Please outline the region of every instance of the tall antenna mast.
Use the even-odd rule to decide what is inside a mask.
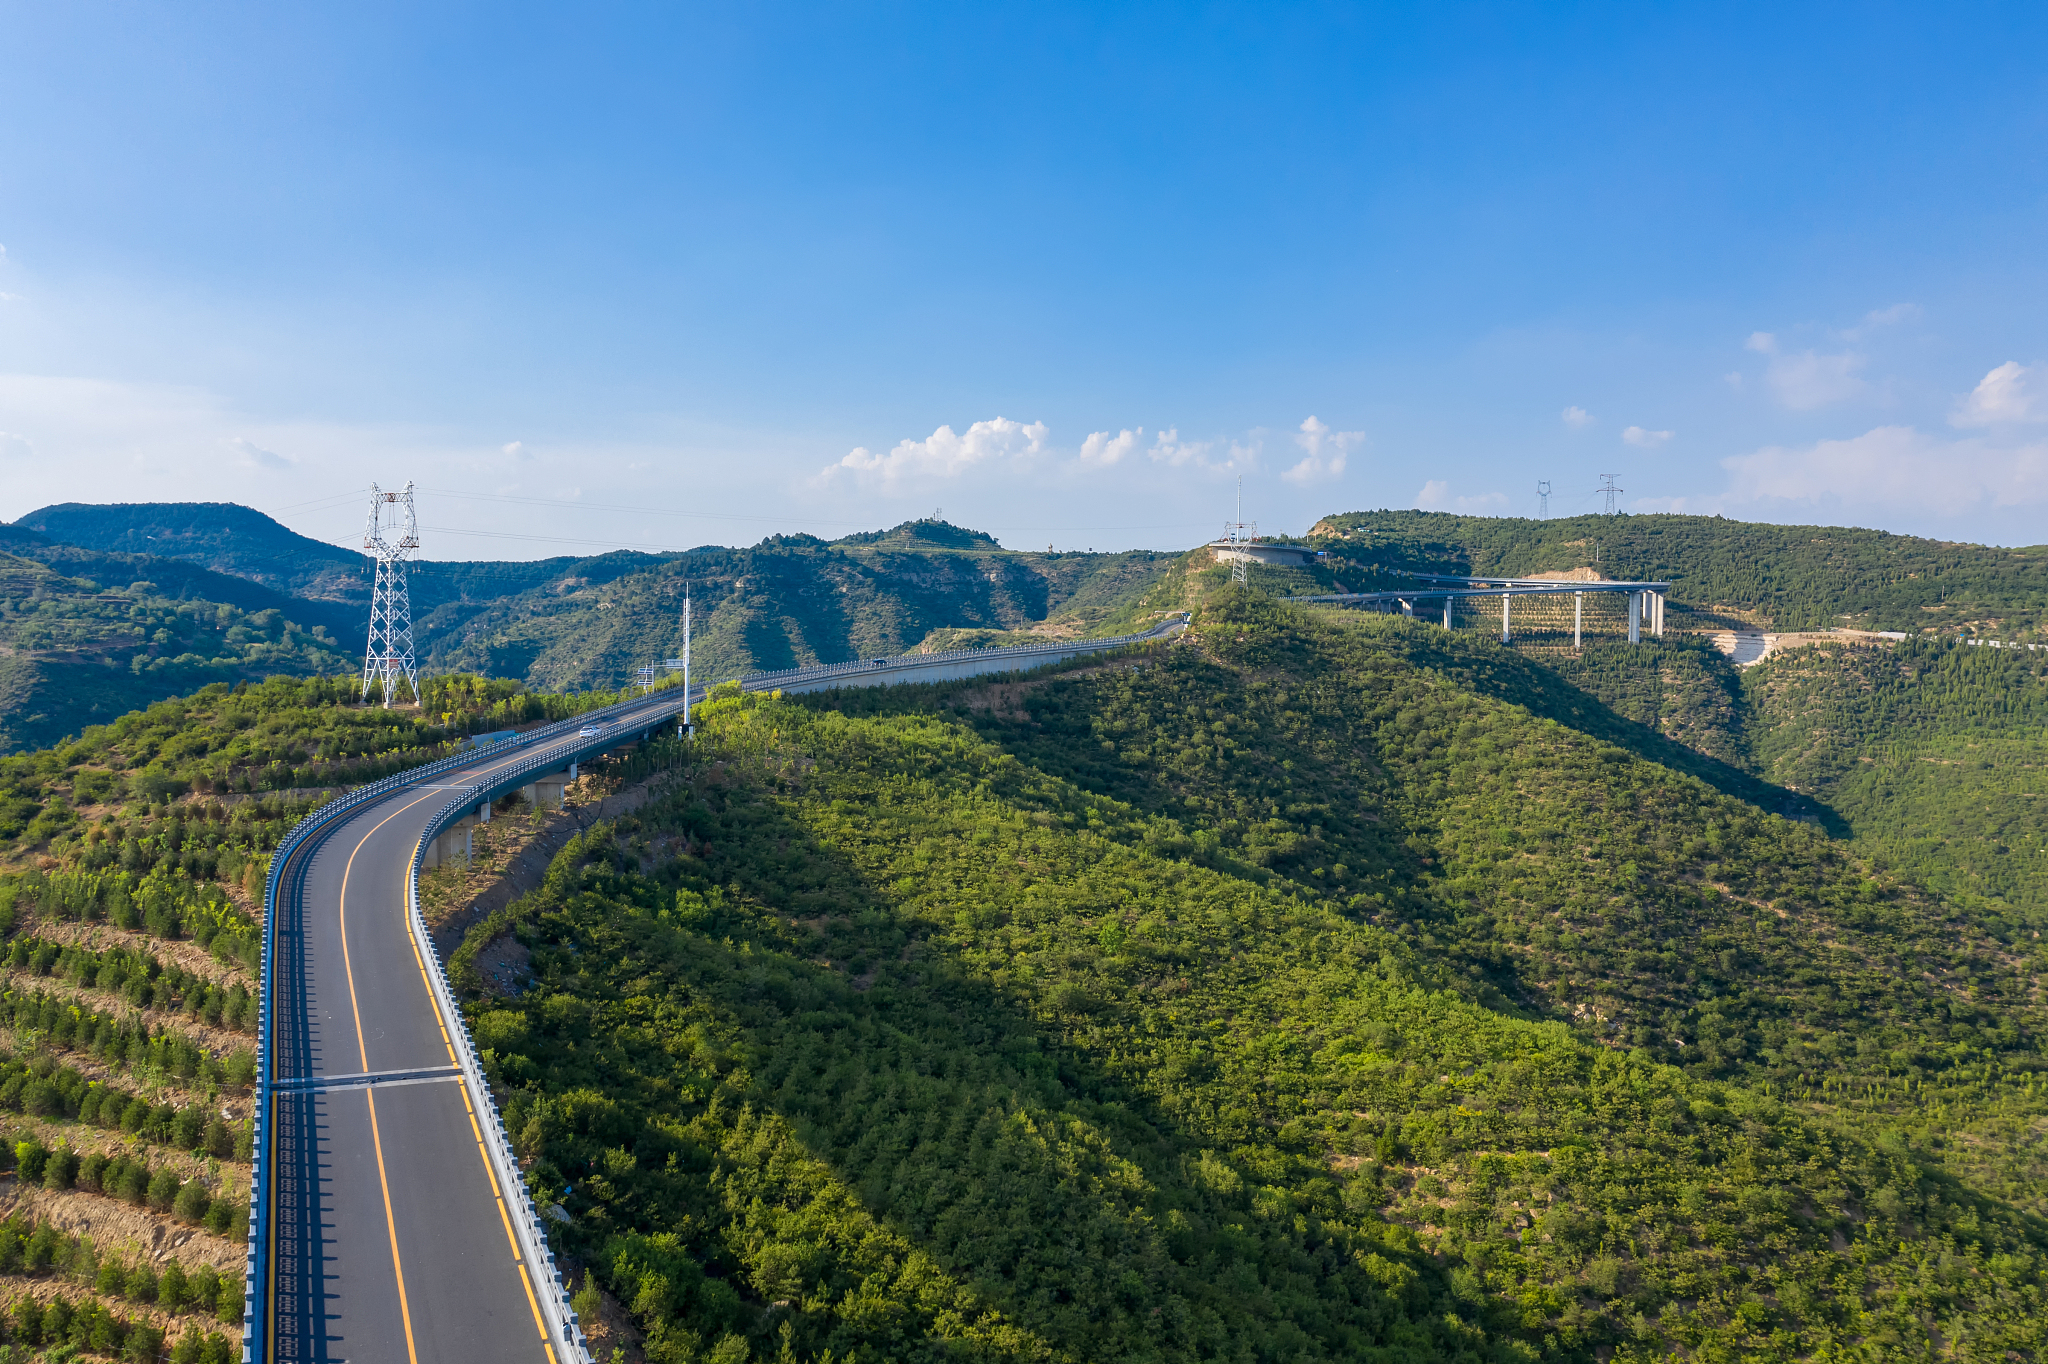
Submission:
[[[390,708],[402,676],[415,702],[420,700],[412,639],[406,559],[419,545],[417,521],[413,501],[414,484],[409,480],[401,492],[384,492],[373,482],[364,548],[377,556],[361,695],[367,702],[376,683],[382,683],[384,708]]]
[[[687,734],[691,732],[692,725],[690,711],[689,689],[690,685],[692,619],[689,585],[686,582],[686,596],[683,616],[684,646],[681,657],[664,660],[665,666],[672,671],[680,670],[683,676],[684,704],[681,719],[681,732]]]
[[[1614,475],[1604,473],[1601,477],[1603,481],[1602,486],[1594,491],[1604,494],[1604,515],[1613,516],[1617,511],[1617,498],[1625,491],[1614,486]]]
[[[1551,490],[1551,483],[1547,480],[1539,480],[1537,487],[1539,502],[1539,519],[1548,519],[1548,502]]]

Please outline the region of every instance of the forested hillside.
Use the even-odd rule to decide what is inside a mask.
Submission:
[[[1909,631],[1979,627],[2000,638],[2035,637],[2048,604],[2048,547],[2012,548],[1942,542],[1849,527],[1781,526],[1696,516],[1584,516],[1547,520],[1477,517],[1421,511],[1379,511],[1326,516],[1310,536],[1359,577],[1376,568],[1418,568],[1443,573],[1524,576],[1598,564],[1608,578],[1671,581],[1675,624],[1748,624],[1786,631],[1844,628]]]
[[[285,609],[297,604],[247,582],[193,570],[185,565],[121,555],[81,555],[83,566],[52,552],[49,557],[75,572],[91,569],[104,577],[69,576],[33,559],[0,552],[0,752],[47,745],[162,699],[192,691],[213,681],[246,682],[277,674],[332,672],[349,667],[350,655],[324,624],[310,625]],[[142,578],[141,570],[171,568],[169,585]],[[219,592],[215,598],[193,594],[194,586]]]
[[[645,1327],[650,1359],[859,1358],[1651,1358],[1679,1345],[1706,1359],[2034,1355],[2048,1250],[2030,1131],[2044,1116],[2038,942],[1710,784],[1754,781],[1729,767],[1688,775],[1651,759],[1684,751],[1497,646],[1390,618],[1320,618],[1226,591],[1182,644],[1036,679],[711,703],[692,747],[666,746],[670,796],[577,842],[510,916],[534,954],[535,987],[475,1003],[475,1022],[537,1196],[574,1218],[559,1234]]]
[[[557,1240],[641,1326],[649,1359],[1035,1358],[1655,1357],[1678,1345],[1706,1358],[2037,1354],[2048,1205],[2034,1132],[2048,1119],[2038,938],[2003,902],[1948,893],[1882,845],[1828,837],[1854,802],[1808,803],[1871,768],[1835,746],[1870,717],[1930,745],[1991,722],[2031,725],[2037,672],[2029,656],[1937,647],[1792,653],[1735,678],[1695,645],[1602,646],[1568,661],[1397,618],[1295,608],[1224,586],[1198,564],[1163,575],[1208,598],[1184,642],[1023,678],[710,703],[691,747],[663,739],[628,764],[671,785],[651,806],[577,840],[538,891],[477,931],[515,926],[532,954],[532,989],[475,996],[473,1019],[536,1195],[564,1209]],[[251,901],[267,851],[314,799],[445,751],[463,735],[570,714],[608,695],[548,696],[475,676],[435,679],[423,712],[357,706],[347,677],[204,688],[48,751],[7,759],[0,901],[16,907],[13,1058],[23,1077],[23,1157],[49,1188],[15,1233],[39,1339],[183,1332],[225,1301],[194,1264],[137,1263],[66,1230],[64,1198],[137,1198],[137,1215],[234,1229],[234,1152],[210,1175],[202,1153],[236,1135],[179,1117],[195,1091],[234,1105]],[[88,1103],[101,1055],[164,1055],[160,1088]],[[1758,728],[1756,708],[1801,687],[1808,738]],[[477,939],[451,959],[475,990]],[[133,1113],[140,1148],[107,1146]],[[46,1016],[59,993],[90,1011]]]
[[[937,631],[1111,633],[1135,625],[1134,599],[1177,555],[1149,553],[1045,553],[1006,551],[992,537],[932,519],[828,542],[806,535],[772,536],[749,548],[706,547],[672,554],[618,553],[520,562],[417,562],[408,571],[416,644],[423,667],[434,672],[481,672],[551,691],[618,687],[644,664],[681,653],[681,598],[687,584],[696,609],[696,664],[705,675],[718,676],[908,651]],[[63,504],[31,513],[5,532],[40,544],[68,540],[55,552],[103,557],[141,548],[301,596],[313,619],[346,618],[338,637],[353,644],[368,618],[369,562],[361,554],[308,539],[247,508],[224,504]]]
[[[691,592],[697,626],[695,659],[704,676],[716,677],[905,652],[943,628],[1108,632],[1130,621],[1120,610],[1171,557],[1151,554],[1020,554],[1002,551],[989,538],[936,523],[913,523],[902,532],[864,544],[779,536],[747,550],[706,549],[628,574],[589,579],[585,566],[550,586],[491,604],[463,624],[461,638],[432,645],[434,665],[518,678],[551,690],[622,680],[642,661],[680,654],[683,591]]]
[[[1894,646],[1847,640],[1805,644],[1743,671],[1700,642],[1675,639],[1660,643],[1590,645],[1578,656],[1543,650],[1529,662],[1604,702],[1623,716],[1782,791],[1765,803],[1779,813],[1818,820],[1830,833],[1853,840],[1860,854],[2032,931],[2048,916],[2048,657],[1928,638]]]

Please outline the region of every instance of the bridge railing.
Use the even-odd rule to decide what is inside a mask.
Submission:
[[[249,1248],[245,1266],[243,1360],[266,1359],[271,1262],[272,1102],[275,1090],[273,1031],[275,943],[279,908],[294,859],[343,816],[400,789],[576,729],[579,742],[557,745],[470,788],[470,792],[499,792],[620,742],[619,732],[584,738],[581,728],[629,718],[636,724],[657,725],[708,694],[709,687],[697,686],[686,699],[677,688],[657,690],[534,729],[491,749],[454,754],[377,780],[315,808],[295,824],[272,854],[265,892],[261,956]],[[412,931],[437,968],[429,974],[437,1008],[459,1046],[464,1077],[493,1134],[486,1146],[508,1205],[519,1207],[518,1234],[530,1265],[547,1267],[551,1323],[563,1326],[559,1347],[575,1346],[571,1360],[589,1360],[544,1234],[525,1191],[493,1097],[476,1062],[474,1048],[416,904],[417,848],[408,878]],[[964,649],[757,673],[739,679],[746,691],[873,672],[935,666],[974,657],[1012,659],[1101,652],[1161,638],[1186,624],[1185,615],[1138,634],[994,649]],[[491,796],[473,793],[451,801],[436,815],[420,847],[461,818],[460,810]]]

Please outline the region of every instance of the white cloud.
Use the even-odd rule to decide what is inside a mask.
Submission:
[[[1799,411],[1812,410],[1856,397],[1867,391],[1861,375],[1867,357],[1853,351],[1831,354],[1809,349],[1797,352],[1784,351],[1776,334],[1756,330],[1744,342],[1745,349],[1770,357],[1764,379],[1782,406]],[[1869,331],[1919,315],[1915,305],[1901,304],[1866,314],[1863,327],[1834,333],[1843,340],[1857,341]],[[1733,388],[1742,389],[1744,382],[1739,373],[1725,376]]]
[[[1305,457],[1280,475],[1284,480],[1300,485],[1339,478],[1344,473],[1349,450],[1365,441],[1364,433],[1335,431],[1311,414],[1300,425],[1294,439],[1295,444],[1306,452]]]
[[[1864,357],[1856,353],[1824,354],[1808,350],[1794,354],[1775,354],[1766,372],[1766,380],[1782,404],[1793,410],[1812,410],[1857,396],[1864,391],[1865,385],[1858,375],[1865,362]]]
[[[2048,420],[2048,396],[2041,392],[2039,368],[2031,369],[2009,360],[1990,371],[1967,398],[1960,402],[1950,417],[1951,424],[1958,427],[1983,427],[2027,423]]]
[[[1210,473],[1221,474],[1258,472],[1262,466],[1264,430],[1256,430],[1238,439],[1201,441],[1181,441],[1176,427],[1156,433],[1154,445],[1148,452],[1149,459],[1172,467],[1187,467]]]
[[[1566,425],[1575,429],[1583,429],[1595,423],[1597,419],[1584,409],[1575,405],[1566,407],[1560,414],[1561,419]]]
[[[229,449],[233,450],[245,468],[279,470],[291,467],[294,462],[243,437],[236,437],[226,442]]]
[[[1152,460],[1174,467],[1205,463],[1210,444],[1206,442],[1181,442],[1176,427],[1156,432],[1153,448],[1148,453]]]
[[[34,455],[34,446],[26,437],[5,431],[0,431],[0,460],[29,459]]]
[[[1667,430],[1650,430],[1640,426],[1631,425],[1622,432],[1621,439],[1629,445],[1644,449],[1656,449],[1673,438],[1674,432]]]
[[[1507,506],[1508,498],[1498,491],[1472,496],[1452,497],[1446,480],[1427,480],[1415,496],[1415,506],[1425,510],[1452,510],[1464,513],[1476,513],[1491,512]]]
[[[500,446],[501,454],[517,459],[532,459],[531,455],[524,446],[522,441],[515,440]]]
[[[1104,467],[1114,466],[1139,445],[1144,433],[1141,428],[1125,429],[1113,437],[1107,432],[1093,432],[1083,441],[1078,458],[1085,465]]]
[[[1942,439],[1906,426],[1882,426],[1852,438],[1824,440],[1802,447],[1770,446],[1722,461],[1732,476],[1728,499],[1733,503],[1783,510],[1789,505],[1824,513],[1855,509],[1906,515],[1930,511],[1945,514],[2048,503],[2048,442],[1999,447],[1980,438]]]
[[[1013,461],[1031,458],[1042,452],[1049,429],[1042,423],[1023,424],[1000,416],[974,423],[962,434],[943,424],[925,440],[903,440],[884,455],[858,447],[820,473],[821,480],[844,475],[891,485],[910,479],[951,479],[978,465],[994,461]]]
[[[1863,325],[1867,328],[1876,328],[1894,325],[1917,319],[1921,314],[1921,309],[1916,305],[1909,303],[1898,303],[1883,309],[1874,310],[1866,314]]]

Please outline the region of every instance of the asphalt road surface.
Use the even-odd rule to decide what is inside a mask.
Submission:
[[[460,1078],[455,1052],[434,1007],[427,971],[408,926],[407,876],[421,834],[458,788],[523,759],[530,749],[494,747],[473,767],[441,774],[354,812],[296,854],[279,898],[274,985],[271,1341],[277,1361],[432,1361],[436,1364],[559,1364],[546,1335],[535,1282],[513,1235],[510,1211],[485,1153],[475,1097]],[[613,725],[625,738],[635,722],[621,719]],[[674,699],[662,698],[649,709],[673,709]]]

